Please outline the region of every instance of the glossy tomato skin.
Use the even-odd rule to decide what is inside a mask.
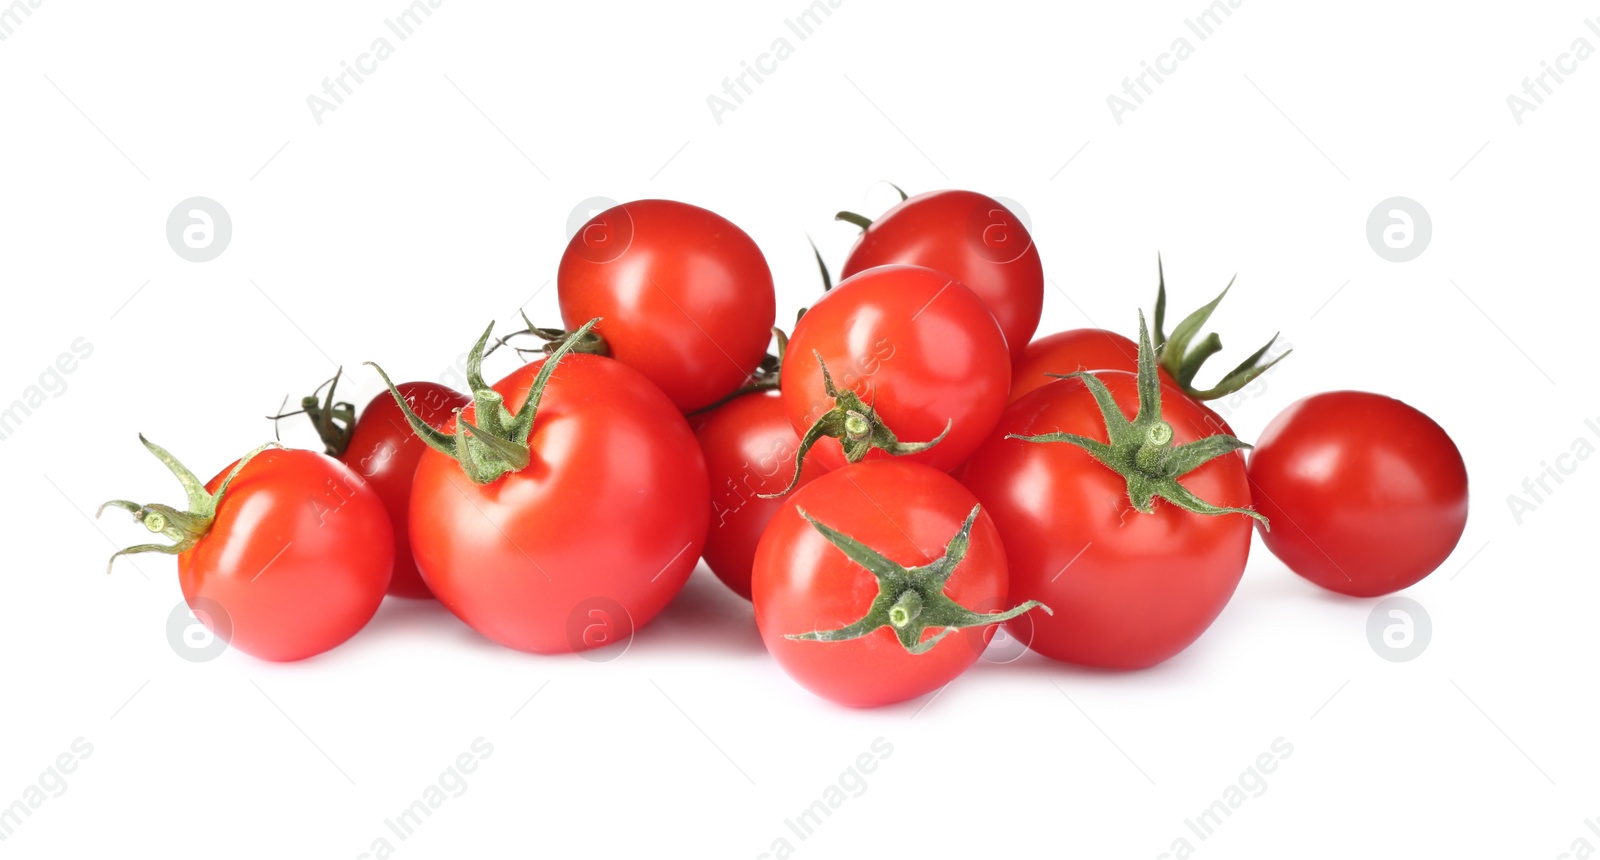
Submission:
[[[710,523],[703,555],[709,567],[729,588],[748,600],[751,596],[751,571],[757,544],[774,514],[783,506],[785,498],[763,499],[760,494],[782,492],[793,475],[799,435],[792,429],[776,391],[746,394],[714,410],[697,422],[696,435],[705,458],[711,487]],[[819,461],[808,457],[796,487],[807,484],[826,471]]]
[[[790,339],[780,377],[780,390],[792,427],[801,435],[831,406],[815,353],[821,355],[838,390],[853,389],[904,443],[933,440],[953,421],[949,435],[929,450],[899,457],[947,471],[960,464],[993,428],[1004,406],[1010,383],[1010,366],[1004,338],[981,299],[957,281],[940,272],[917,266],[887,266],[865,271],[841,282],[801,316]],[[838,439],[822,438],[809,453],[833,470],[846,464]],[[887,452],[875,449],[866,455],[868,460],[889,457]]]
[[[1130,339],[1113,331],[1095,328],[1084,328],[1064,331],[1038,338],[1029,344],[1020,359],[1014,362],[1012,385],[1008,402],[1014,402],[1026,394],[1055,380],[1048,374],[1068,374],[1079,371],[1108,370],[1123,370],[1136,373],[1138,345]]]
[[[560,262],[556,281],[563,324],[572,331],[595,317],[603,319],[596,330],[606,340],[612,357],[642,373],[665,392],[681,411],[691,411],[717,401],[743,384],[764,357],[775,318],[775,293],[769,266],[753,240],[735,225],[709,210],[671,200],[641,200],[616,206],[596,215],[574,235]]]
[[[1292,404],[1269,424],[1249,458],[1249,475],[1257,509],[1269,518],[1273,528],[1262,536],[1268,548],[1296,573],[1329,590],[1357,597],[1376,597],[1411,586],[1441,565],[1454,549],[1465,528],[1468,511],[1468,482],[1465,464],[1453,440],[1432,419],[1401,401],[1368,392],[1339,391],[1315,395]]]
[[[1196,640],[1222,611],[1240,581],[1248,555],[1252,521],[1242,515],[1205,516],[1188,512],[1157,498],[1153,514],[1139,513],[1128,502],[1125,480],[1080,449],[1065,443],[1033,443],[1003,438],[1008,433],[1035,435],[1060,431],[1106,441],[1105,423],[1083,381],[1069,378],[1040,388],[1011,404],[991,439],[967,463],[959,475],[993,517],[1010,559],[1010,604],[1034,598],[1053,608],[1053,616],[1030,613],[1006,623],[1011,634],[1045,657],[1088,666],[1124,670],[1147,668],[1171,658]],[[1209,462],[1178,480],[1193,493],[1216,506],[1246,507],[1251,499],[1242,456],[1234,452]],[[1210,434],[1203,411],[1174,389],[1163,387],[1163,416],[1174,428],[1176,446]],[[1137,413],[1138,399],[1134,374],[1107,370],[1098,374],[1130,421]]]
[[[900,264],[924,266],[946,273],[967,286],[985,302],[1001,328],[1013,359],[1019,359],[1038,326],[1043,304],[1044,283],[1039,252],[1022,220],[994,199],[971,191],[949,190],[917,194],[891,208],[871,224],[856,241],[840,273],[844,278],[877,266]]]
[[[671,402],[642,375],[612,358],[569,353],[550,376],[530,435],[531,465],[483,486],[472,483],[454,459],[431,449],[423,455],[415,474],[411,510],[412,549],[424,580],[440,602],[485,637],[514,649],[542,653],[576,652],[626,638],[660,612],[679,591],[699,559],[706,533],[709,504],[705,465],[693,433]],[[520,408],[543,361],[521,367],[493,386],[513,412]],[[471,406],[461,414],[476,424]]]
[[[392,395],[386,392],[376,395],[361,413],[352,431],[349,444],[340,460],[364,477],[383,502],[393,525],[395,551],[393,573],[387,593],[406,598],[432,598],[417,569],[410,547],[409,514],[412,479],[421,456],[429,448],[414,433]],[[403,382],[396,387],[413,411],[428,424],[440,429],[452,421],[454,410],[470,404],[470,398],[445,386],[428,382]]]
[[[229,485],[206,537],[178,558],[179,582],[186,601],[206,625],[244,653],[269,661],[293,661],[313,656],[341,644],[365,626],[382,602],[393,565],[393,535],[389,519],[376,492],[359,476],[335,459],[308,450],[270,449],[252,458]],[[220,629],[210,610],[219,606],[226,614],[227,631]],[[232,465],[208,482],[207,489],[215,494]]]
[[[757,549],[752,587],[756,620],[766,646],[786,673],[814,694],[847,706],[872,707],[907,700],[939,689],[973,664],[984,650],[990,628],[976,627],[955,631],[927,652],[916,656],[906,651],[887,627],[861,638],[837,642],[791,640],[786,635],[840,628],[864,616],[879,590],[875,578],[832,545],[798,513],[802,508],[818,520],[853,537],[903,566],[921,565],[938,560],[976,502],[971,493],[943,472],[899,459],[860,463],[825,474],[791,495],[769,525]],[[998,610],[1007,590],[1006,556],[991,518],[981,512],[973,526],[969,551],[946,584],[945,594],[977,612]],[[923,640],[939,632],[930,628]]]

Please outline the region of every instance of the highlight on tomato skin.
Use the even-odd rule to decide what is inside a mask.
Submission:
[[[1269,423],[1249,457],[1248,471],[1256,506],[1274,522],[1273,530],[1261,534],[1266,547],[1295,573],[1325,589],[1355,597],[1378,597],[1415,585],[1446,561],[1464,533],[1468,515],[1468,475],[1461,453],[1446,431],[1424,413],[1398,400],[1368,391],[1334,391],[1314,395],[1293,403]]]

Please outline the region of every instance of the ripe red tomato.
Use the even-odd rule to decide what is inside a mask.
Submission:
[[[1271,520],[1272,530],[1262,534],[1267,547],[1293,571],[1326,589],[1358,597],[1380,596],[1411,586],[1441,565],[1457,545],[1468,516],[1468,479],[1462,456],[1447,433],[1425,414],[1402,402],[1376,393],[1339,391],[1314,395],[1292,404],[1270,423],[1249,459],[1249,477],[1257,508]]]
[[[785,501],[760,497],[782,491],[792,478],[799,439],[788,420],[777,391],[743,395],[701,417],[695,432],[705,459],[711,486],[710,524],[703,553],[708,566],[729,588],[749,600],[751,596],[751,571],[757,544],[774,514]],[[797,486],[805,485],[827,470],[816,460],[805,463]]]
[[[775,292],[768,263],[752,239],[735,225],[709,210],[670,200],[639,200],[599,212],[576,233],[562,257],[556,279],[563,323],[571,330],[596,317],[604,319],[598,329],[612,357],[638,371],[663,391],[682,412],[709,405],[741,386],[763,358],[775,317]]]
[[[840,273],[843,278],[883,265],[904,264],[928,267],[946,273],[970,288],[987,305],[1003,333],[1013,360],[1019,360],[1038,326],[1043,302],[1044,283],[1039,253],[1027,229],[1013,213],[992,198],[971,191],[949,190],[920,194],[900,202],[867,226],[853,247]]]
[[[948,429],[948,434],[933,447],[903,456],[945,471],[956,467],[980,443],[999,418],[1010,384],[1010,366],[1004,338],[981,299],[959,282],[942,273],[918,266],[883,266],[847,278],[801,316],[790,339],[779,379],[783,402],[793,428],[802,435],[837,405],[826,393],[821,359],[843,399],[858,397],[868,411],[873,434],[886,427],[901,444],[930,442]],[[820,438],[809,453],[831,469],[844,465],[847,459],[839,438]],[[866,459],[891,456],[874,441]]]
[[[1007,591],[1006,561],[999,537],[987,514],[976,510],[973,495],[943,472],[900,459],[857,464],[822,475],[790,496],[771,522],[757,549],[752,587],[757,624],[768,650],[791,677],[815,694],[847,706],[868,707],[906,700],[941,688],[978,660],[993,626],[974,616],[962,629],[919,626],[953,606],[989,609],[999,605]],[[934,564],[947,554],[970,517],[968,544],[936,596],[904,598],[901,568]],[[887,605],[909,601],[921,609],[902,617],[908,627],[861,625],[846,638],[818,641],[792,637],[848,629],[873,612],[892,614]],[[884,561],[877,566],[890,585],[847,554],[806,517],[847,536]],[[902,636],[926,651],[912,654]]]
[[[143,506],[123,501],[107,503],[131,511],[148,528],[180,542],[174,547],[136,547],[130,551],[164,551],[182,548],[176,561],[183,597],[201,621],[233,647],[260,659],[289,662],[317,655],[347,640],[370,620],[383,599],[393,565],[393,537],[389,519],[378,496],[359,475],[327,455],[305,450],[267,449],[250,457],[231,479],[219,500],[215,498],[237,462],[204,485],[204,493],[214,497],[214,511],[198,510],[212,503],[191,497],[191,512],[199,512],[209,526],[195,525],[185,542],[183,513],[164,506]],[[146,443],[176,474],[194,476],[164,453]]]
[[[394,570],[387,593],[408,598],[428,598],[432,596],[417,569],[410,547],[409,511],[413,476],[426,445],[412,432],[404,415],[389,393],[381,393],[368,403],[351,430],[348,444],[339,459],[365,478],[381,500],[390,517],[394,534]],[[432,426],[443,428],[452,420],[455,409],[466,406],[471,398],[445,386],[429,382],[406,382],[396,385],[415,413]]]
[[[1250,544],[1250,519],[1237,514],[1208,516],[1187,511],[1159,497],[1148,514],[1137,510],[1130,500],[1128,480],[1072,444],[1031,442],[1006,436],[1063,433],[1107,441],[1107,424],[1087,383],[1072,377],[1039,388],[1009,406],[991,438],[974,454],[959,475],[993,517],[1010,559],[1010,601],[1037,599],[1055,610],[1050,616],[1033,613],[1008,622],[1008,632],[1040,654],[1066,662],[1113,669],[1138,669],[1156,665],[1185,649],[1210,626],[1231,597],[1243,573]],[[1245,508],[1251,501],[1242,456],[1225,452],[1181,476],[1181,487],[1216,507]],[[1212,434],[1204,409],[1172,387],[1162,386],[1162,417],[1170,426],[1173,449]],[[1095,372],[1127,420],[1135,417],[1140,398],[1135,374],[1118,371]]]
[[[1014,361],[1009,402],[1014,402],[1026,394],[1056,380],[1048,374],[1069,374],[1077,371],[1108,370],[1136,371],[1138,345],[1130,339],[1113,331],[1095,328],[1084,328],[1065,331],[1039,338],[1029,344],[1020,359]]]
[[[637,371],[617,361],[595,355],[570,354],[563,357],[546,383],[526,445],[532,457],[526,467],[483,484],[474,483],[452,457],[430,447],[415,472],[410,521],[413,550],[422,576],[441,603],[486,637],[514,649],[544,653],[572,652],[627,638],[669,603],[696,567],[706,535],[709,495],[704,459],[684,418],[662,392]],[[521,410],[544,359],[516,370],[493,386],[511,412]],[[460,413],[464,421],[487,427],[476,415],[482,401]]]

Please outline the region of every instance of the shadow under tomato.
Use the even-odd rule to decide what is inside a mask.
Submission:
[[[695,570],[677,597],[656,617],[635,633],[631,648],[661,654],[712,652],[744,657],[766,657],[766,651],[757,628],[751,603],[732,592],[702,563]]]

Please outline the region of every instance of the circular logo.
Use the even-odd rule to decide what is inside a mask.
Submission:
[[[192,197],[177,204],[169,215],[166,224],[167,239],[174,252],[184,259],[194,262],[207,262],[221,255],[230,242],[232,230],[230,217],[221,204],[207,197]]]
[[[633,222],[626,208],[607,198],[595,197],[580,202],[569,215],[567,226],[570,250],[589,262],[600,264],[614,261],[627,251],[633,238]]]
[[[210,661],[226,650],[233,631],[230,617],[220,604],[208,598],[200,597],[191,604],[180,601],[169,614],[166,626],[167,641],[175,654],[188,661],[198,663]]]
[[[1421,255],[1431,240],[1431,219],[1425,208],[1417,201],[1404,197],[1391,197],[1377,204],[1368,217],[1366,231],[1369,244],[1379,256],[1392,262],[1408,262]]]
[[[592,662],[609,662],[622,656],[630,647],[634,632],[632,617],[620,603],[605,597],[594,597],[579,603],[570,614],[567,623],[567,633],[569,644],[578,655]]]
[[[969,215],[967,227],[967,236],[970,247],[980,256],[994,263],[1002,264],[1011,262],[1019,258],[1031,248],[1032,240],[1028,230],[1026,214],[1015,203],[1005,203],[985,198],[976,204]]]
[[[986,648],[979,657],[985,662],[999,664],[1011,663],[1020,658],[1029,651],[1027,644],[1016,636],[1010,625],[1003,623],[994,627]],[[1023,624],[1026,634],[1031,636],[1032,624]]]
[[[1368,641],[1373,650],[1381,657],[1392,662],[1407,662],[1421,655],[1429,643],[1432,631],[1431,618],[1421,604],[1407,597],[1395,596],[1379,602],[1370,613],[1366,627]]]

